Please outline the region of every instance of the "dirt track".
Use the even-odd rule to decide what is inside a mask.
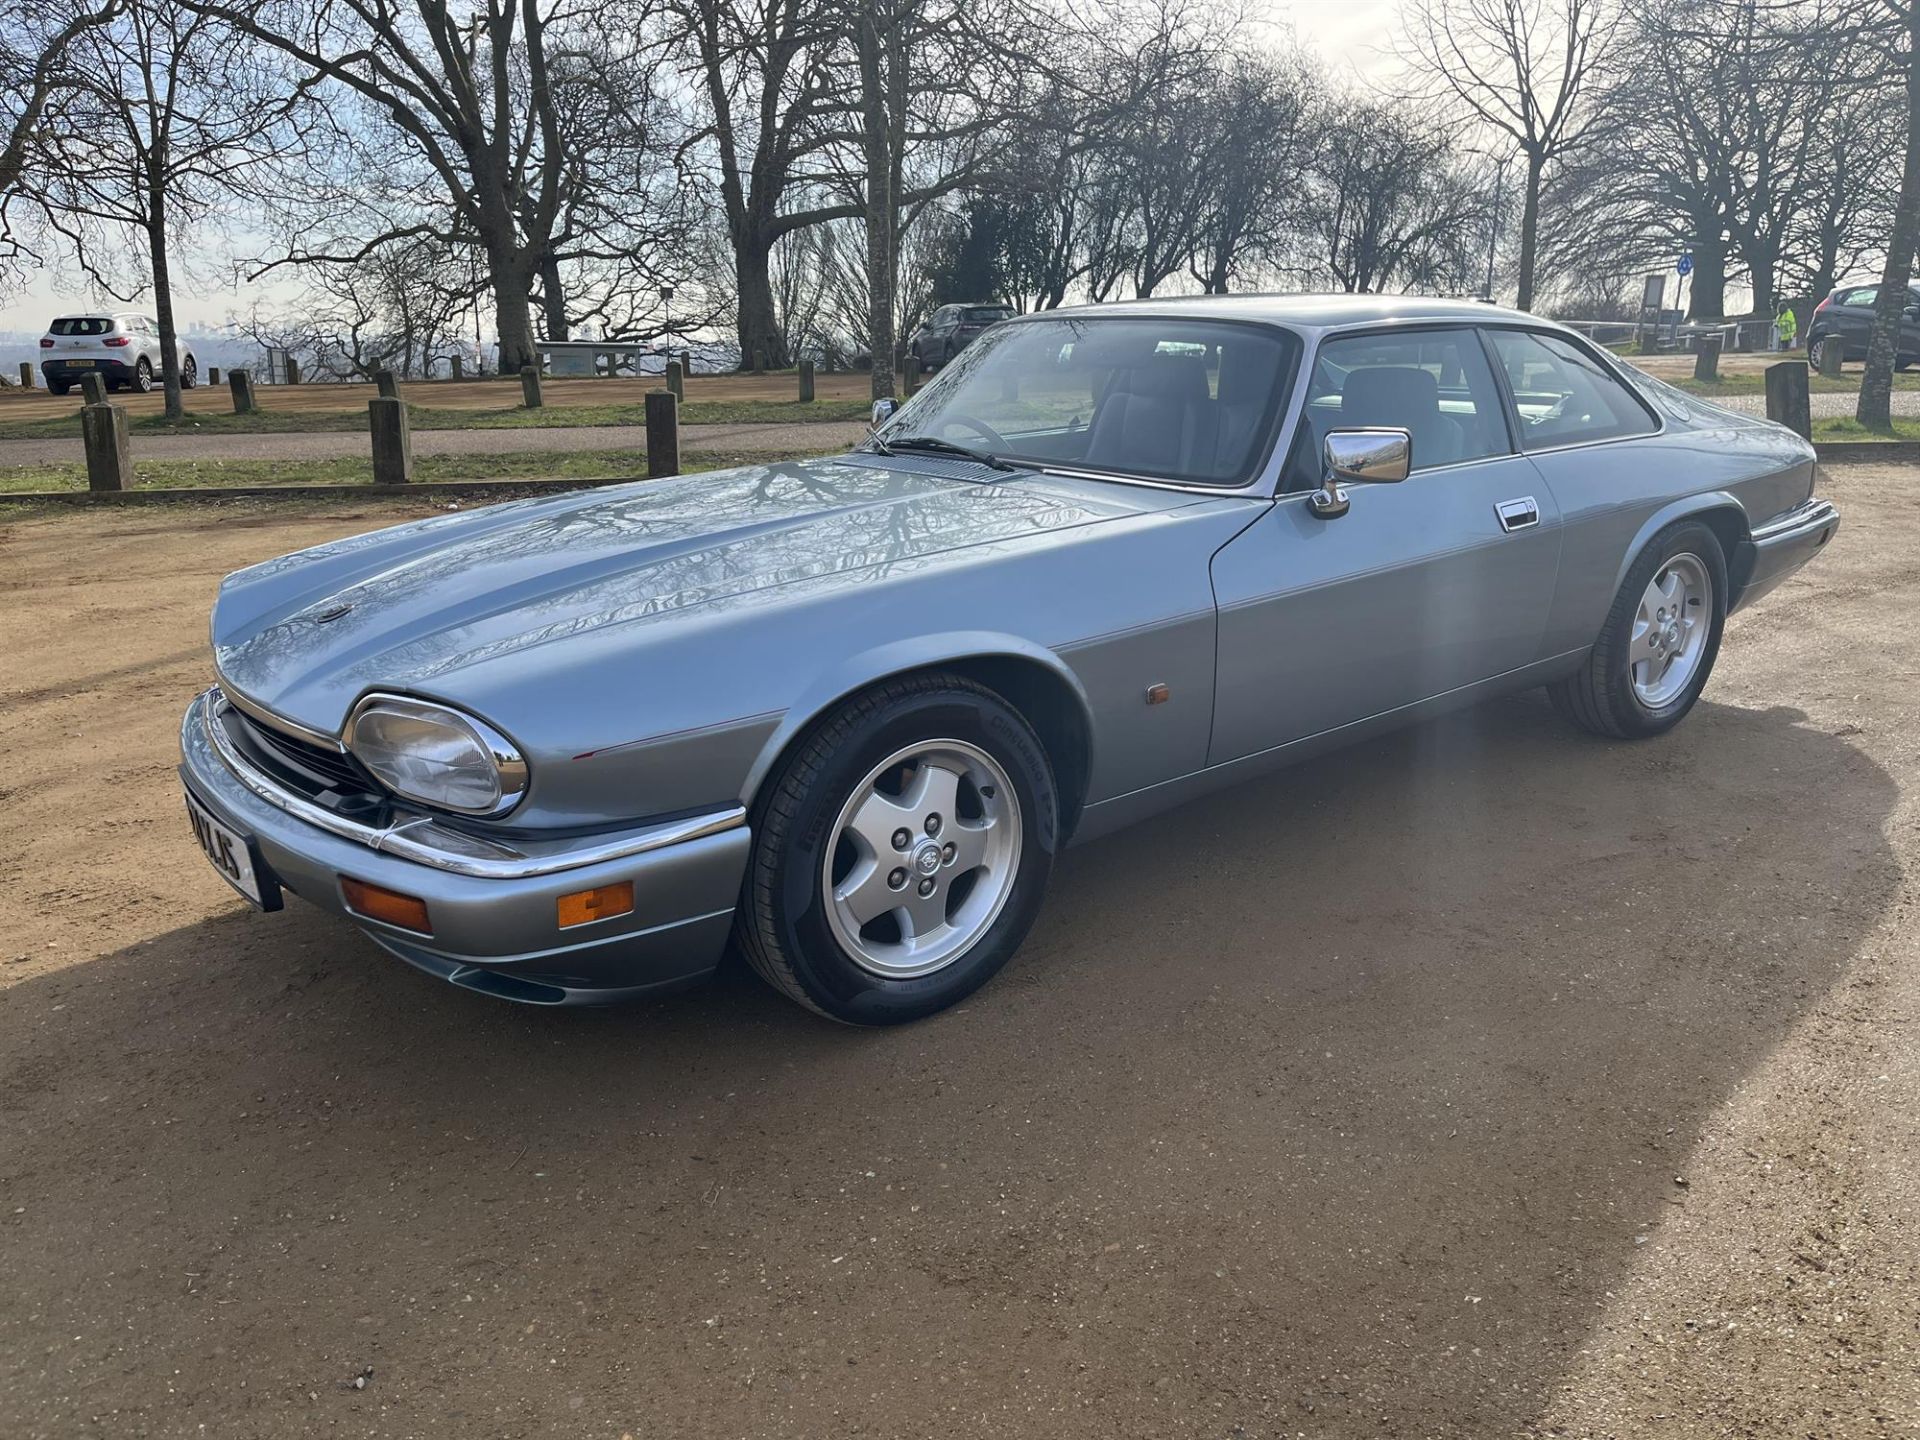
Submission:
[[[1836,471],[1847,528],[1811,572],[1736,622],[1707,700],[1673,737],[1632,747],[1582,739],[1529,696],[1371,744],[1069,854],[1025,954],[962,1011],[902,1032],[860,1033],[821,1024],[738,975],[670,1003],[582,1014],[513,1009],[420,977],[314,910],[249,915],[191,849],[172,774],[176,715],[206,675],[204,611],[217,576],[236,565],[413,512],[393,507],[176,509],[0,517],[0,1275],[0,1436],[732,1436],[1913,1436],[1920,1422],[1916,870],[1920,870],[1920,514],[1911,470]]]

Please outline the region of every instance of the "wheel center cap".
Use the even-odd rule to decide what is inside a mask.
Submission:
[[[912,860],[913,865],[917,872],[924,876],[931,876],[937,872],[941,859],[941,853],[938,845],[930,840],[924,842],[915,850]]]

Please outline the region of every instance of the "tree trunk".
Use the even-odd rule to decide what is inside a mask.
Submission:
[[[1908,303],[1916,246],[1920,244],[1920,5],[1909,5],[1905,17],[1907,39],[1905,87],[1907,104],[1906,151],[1899,192],[1882,276],[1856,414],[1860,426],[1883,431],[1892,430],[1891,389],[1904,312]]]
[[[543,254],[540,262],[543,314],[547,340],[564,341],[571,337],[565,302],[565,294],[557,258],[550,253]]]
[[[1688,319],[1698,320],[1723,318],[1725,313],[1726,251],[1724,243],[1696,240],[1693,251],[1694,264],[1690,280]],[[1697,233],[1704,235],[1708,230],[1700,229]]]
[[[1538,151],[1530,151],[1527,156],[1523,212],[1520,235],[1520,249],[1516,309],[1530,312],[1534,298],[1540,204],[1544,158]]]
[[[184,418],[177,336],[173,310],[166,240],[166,188],[164,179],[149,176],[147,236],[148,240],[155,314],[161,347],[165,416],[173,421]]]
[[[500,374],[509,376],[517,374],[524,366],[538,364],[531,321],[531,307],[527,288],[517,266],[496,264],[491,268],[495,295]]]
[[[735,240],[737,303],[737,329],[741,370],[757,371],[767,367],[784,369],[788,361],[785,340],[778,324],[770,275],[772,240],[756,233]]]
[[[858,59],[861,87],[861,135],[865,177],[866,276],[868,284],[868,330],[872,358],[870,391],[874,400],[896,396],[894,361],[895,322],[894,313],[895,270],[893,249],[895,211],[886,82],[887,25],[879,14],[876,0],[864,0],[857,32]]]

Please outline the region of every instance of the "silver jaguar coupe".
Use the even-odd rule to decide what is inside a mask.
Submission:
[[[731,944],[777,989],[828,1017],[866,1025],[908,1021],[949,1007],[994,975],[1029,932],[1060,849],[1271,768],[1498,693],[1544,685],[1568,721],[1607,737],[1645,739],[1678,724],[1708,683],[1728,613],[1765,595],[1834,536],[1838,514],[1815,494],[1814,451],[1785,429],[1710,406],[1623,368],[1577,335],[1527,315],[1474,304],[1365,297],[1237,297],[1127,303],[1025,316],[992,327],[850,454],[585,491],[388,528],[284,557],[229,576],[211,619],[218,685],[192,702],[182,732],[187,809],[206,855],[251,903],[272,910],[286,891],[348,917],[394,955],[460,986],[537,1004],[603,1001],[684,985],[712,972]]]

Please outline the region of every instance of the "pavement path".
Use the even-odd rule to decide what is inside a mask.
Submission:
[[[367,456],[369,441],[362,433],[334,432],[134,436],[134,454],[141,460],[307,460]],[[416,430],[412,437],[415,456],[595,451],[646,449],[642,425],[511,429]],[[758,454],[834,453],[854,444],[865,434],[866,426],[859,421],[788,424],[695,424],[681,428],[682,448],[686,451]],[[71,438],[0,440],[0,467],[81,462],[83,457],[77,429]]]

